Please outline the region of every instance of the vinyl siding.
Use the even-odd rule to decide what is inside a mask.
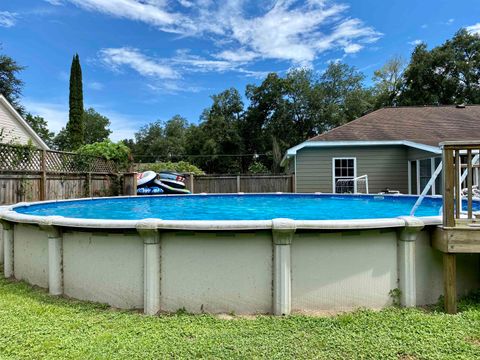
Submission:
[[[407,152],[408,160],[419,160],[428,158],[441,156],[442,155],[432,153],[430,152],[414,148],[408,148]]]
[[[38,143],[27,131],[22,124],[18,122],[10,111],[0,101],[0,130],[3,129],[3,133],[1,141],[3,143],[23,144],[23,145],[27,144],[30,139],[35,146],[42,148],[41,144]]]
[[[374,146],[370,147],[356,147],[318,148],[305,148],[297,151],[296,176],[297,192],[319,192],[332,193],[332,159],[336,157],[356,157],[357,176],[359,176],[367,174],[369,179],[369,189],[371,193],[376,193],[388,187],[393,190],[398,190],[403,193],[408,193],[408,174],[407,149],[402,146]]]

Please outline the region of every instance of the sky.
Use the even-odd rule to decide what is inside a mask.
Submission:
[[[463,27],[480,34],[480,0],[348,0],[344,1],[312,0],[299,1],[291,0],[222,0],[0,0],[0,53],[9,55],[26,68],[20,75],[25,84],[22,101],[28,112],[45,117],[52,131],[58,132],[68,120],[68,85],[71,61],[74,54],[79,53],[83,72],[85,107],[92,107],[111,119],[112,140],[131,138],[141,126],[160,119],[165,121],[178,114],[197,124],[202,111],[211,104],[210,96],[234,86],[243,94],[247,84],[259,84],[268,72],[278,72],[283,75],[292,68],[307,67],[321,73],[331,61],[343,61],[363,72],[369,86],[373,72],[393,56],[401,56],[408,60],[416,43],[425,42],[429,48],[439,45]]]

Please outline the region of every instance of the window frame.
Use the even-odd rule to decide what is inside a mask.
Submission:
[[[336,181],[341,178],[346,179],[350,178],[355,179],[357,176],[357,157],[353,157],[349,156],[351,157],[332,157],[332,192],[333,194],[337,194],[336,189]],[[335,174],[335,164],[336,160],[353,160],[353,168],[354,172],[353,177],[344,177],[340,176],[338,178]],[[354,193],[355,191],[355,183],[354,185]]]
[[[420,172],[421,166],[421,161],[430,161],[430,167],[431,177],[435,171],[438,164],[436,164],[436,158],[442,160],[440,156],[431,156],[433,157],[414,159],[416,160],[408,160],[408,186],[409,194],[413,194],[420,195],[423,190],[421,186]],[[443,173],[440,173],[438,178],[432,185],[431,190],[430,188],[431,195],[441,195],[442,188],[441,181],[437,184],[438,179],[441,179]],[[412,173],[412,167],[415,167],[415,174]],[[413,190],[413,184],[415,184],[415,193]]]

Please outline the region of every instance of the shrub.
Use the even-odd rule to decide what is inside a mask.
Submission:
[[[165,171],[169,171],[181,173],[192,173],[196,175],[202,175],[205,173],[201,169],[187,162],[183,161],[177,162],[162,162],[152,163],[136,164],[136,171],[140,172],[149,171],[149,170],[157,172]]]
[[[263,164],[257,161],[256,161],[252,163],[251,164],[248,169],[248,172],[252,174],[262,174],[269,173],[269,171],[267,167]]]
[[[103,157],[105,159],[114,161],[116,165],[118,170],[127,170],[129,166],[130,162],[130,149],[125,145],[122,142],[114,143],[108,139],[101,142],[91,144],[87,144],[82,146],[77,150],[77,154],[87,156]]]

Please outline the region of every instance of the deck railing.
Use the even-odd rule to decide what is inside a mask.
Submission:
[[[475,221],[473,207],[473,196],[474,192],[473,185],[473,170],[480,168],[479,164],[474,163],[474,155],[477,160],[480,152],[480,141],[451,141],[440,143],[443,153],[443,182],[444,186],[443,199],[443,227],[454,227],[458,225],[466,225]],[[467,212],[463,212],[463,195],[466,195]],[[466,174],[466,184],[463,182]],[[461,161],[464,157],[464,162]]]

